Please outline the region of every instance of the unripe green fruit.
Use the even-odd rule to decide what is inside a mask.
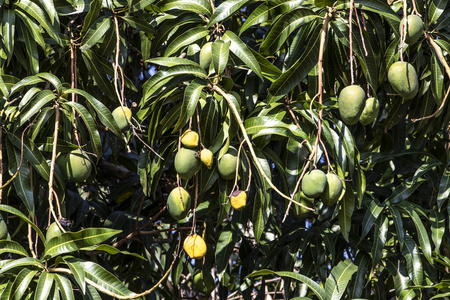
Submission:
[[[4,240],[8,238],[8,232],[7,225],[2,216],[0,214],[0,240]]]
[[[423,24],[422,20],[419,16],[415,15],[408,15],[407,18],[406,32],[405,41],[408,45],[411,45],[415,43],[420,37],[423,33]],[[403,28],[404,18],[400,23],[399,31],[402,32]]]
[[[302,180],[301,184],[301,188],[306,197],[313,198],[315,198],[319,196],[324,192],[327,185],[327,178],[324,172],[318,169],[315,169],[305,174]]]
[[[359,120],[362,125],[368,125],[375,121],[378,116],[379,109],[380,107],[378,99],[376,98],[371,97],[366,100],[365,106]]]
[[[391,65],[388,71],[388,78],[389,82],[394,90],[401,96],[406,99],[411,99],[415,97],[418,91],[419,83],[416,71],[412,65],[406,62],[399,61]]]
[[[172,190],[168,197],[167,204],[167,208],[170,214],[173,218],[177,220],[181,220],[185,218],[191,207],[191,197],[185,189],[181,187],[177,187]]]
[[[58,237],[62,235],[62,232],[59,227],[57,223],[55,222],[53,222],[49,227],[46,233],[46,240],[47,242],[51,240],[53,238]]]
[[[112,115],[114,119],[121,131],[124,131],[128,129],[129,128],[129,124],[127,118],[130,119],[132,115],[132,113],[130,109],[126,107],[124,107],[118,106],[112,113]],[[125,110],[125,114],[124,113]]]
[[[214,290],[215,286],[215,282],[210,272],[197,270],[194,275],[193,281],[194,283],[195,288],[200,292],[204,294],[208,295]]]
[[[200,59],[199,63],[202,68],[206,69],[210,66],[212,59],[212,42],[208,42],[202,46],[200,53]]]
[[[194,176],[198,169],[201,163],[197,156],[197,152],[193,150],[185,148],[181,148],[175,156],[174,162],[174,166],[176,171],[182,179],[188,180]]]
[[[306,218],[309,214],[310,212],[311,211],[301,206],[294,203],[292,205],[294,212],[295,217],[300,218]],[[304,193],[301,190],[300,195],[300,200],[299,202],[305,206],[311,208],[313,208],[314,204],[314,199],[306,197]]]
[[[339,107],[339,111],[342,119],[345,124],[349,125],[353,125],[357,123],[365,105],[366,95],[364,91],[360,86],[356,85],[351,85],[344,88],[341,92],[338,99]]]
[[[238,159],[237,156],[237,151],[234,147],[230,147],[227,153],[223,155],[219,161],[218,165],[218,169],[219,173],[223,179],[230,180],[234,179],[236,175],[236,167]]]
[[[331,173],[327,173],[326,176],[327,180],[327,184],[324,192],[321,196],[322,201],[327,205],[330,206],[334,205],[339,199],[343,189],[343,187],[341,179],[336,175]]]
[[[87,154],[79,149],[77,149],[67,153],[61,154],[56,161],[57,164],[64,176],[68,181],[72,181],[77,183],[82,182],[87,179],[90,175],[92,171],[92,164]]]

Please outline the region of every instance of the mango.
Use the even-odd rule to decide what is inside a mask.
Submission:
[[[365,106],[363,111],[360,117],[359,122],[363,125],[368,125],[372,123],[377,119],[379,111],[380,106],[379,102],[377,98],[371,97],[366,100]]]
[[[8,238],[8,232],[7,225],[2,216],[0,214],[0,240],[4,240]]]
[[[213,154],[210,150],[205,148],[200,153],[200,159],[203,164],[210,170],[213,164]]]
[[[423,24],[422,20],[419,16],[415,15],[410,15],[406,17],[407,21],[406,30],[405,42],[409,45],[416,43],[423,33]],[[399,32],[402,32],[403,28],[404,19],[402,18],[399,28]]]
[[[394,90],[401,96],[406,99],[411,99],[415,97],[418,91],[419,87],[419,83],[417,74],[415,69],[412,65],[407,62],[398,61],[391,65],[388,71],[388,80]]]
[[[322,201],[327,205],[330,206],[334,205],[339,199],[343,189],[343,185],[341,179],[337,175],[332,173],[328,173],[327,175],[326,173],[327,184],[324,192],[321,196]]]
[[[325,190],[327,185],[327,178],[324,172],[318,169],[315,169],[305,174],[302,180],[301,184],[301,188],[306,197],[311,198],[315,198],[319,196],[324,193]]]
[[[202,293],[206,295],[209,295],[215,288],[215,282],[213,277],[210,272],[198,270],[194,273],[194,276],[193,281],[195,289]]]
[[[230,147],[227,153],[223,155],[219,161],[218,168],[219,173],[222,178],[227,180],[231,180],[235,178],[236,174],[236,170],[238,158],[237,155],[237,151],[234,147]]]
[[[76,149],[68,153],[64,153],[58,156],[56,163],[66,179],[69,181],[72,181],[78,183],[85,181],[90,175],[93,167],[88,155],[80,149]]]
[[[211,63],[212,59],[212,42],[208,42],[204,44],[200,51],[199,59],[199,63],[202,68],[207,69],[208,69]]]
[[[129,127],[129,123],[127,119],[131,119],[132,114],[131,110],[127,107],[123,107],[123,110],[121,106],[120,106],[113,110],[112,115],[114,119],[121,131],[127,131]]]
[[[190,258],[196,259],[200,259],[204,257],[206,255],[206,251],[207,249],[206,244],[202,237],[196,234],[192,234],[194,235],[187,236],[183,244],[183,248]]]
[[[191,197],[189,193],[182,187],[175,187],[171,192],[168,197],[167,204],[167,209],[169,213],[173,218],[177,220],[181,220],[185,218],[189,211],[191,207]]]
[[[184,147],[189,148],[194,148],[198,146],[199,142],[199,136],[197,132],[190,130],[188,130],[184,132],[181,138],[181,142]]]
[[[182,179],[188,180],[192,178],[197,171],[200,165],[200,161],[197,157],[197,152],[193,150],[185,148],[180,148],[180,149],[175,156],[174,162],[174,166],[176,171]]]
[[[237,190],[233,192],[230,198],[231,205],[234,209],[239,211],[240,210],[244,209],[245,206],[247,201],[247,194],[245,191]]]
[[[345,124],[349,125],[353,125],[357,123],[365,105],[366,95],[364,91],[360,86],[356,85],[351,85],[344,88],[341,92],[338,99],[339,111],[342,119]]]

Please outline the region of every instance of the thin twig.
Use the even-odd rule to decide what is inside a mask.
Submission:
[[[37,256],[33,249],[32,231],[32,228],[30,224],[28,224],[28,240],[29,248],[33,258],[37,258]]]
[[[400,55],[400,60],[403,61],[403,49],[405,44],[407,23],[407,0],[403,0],[403,21],[401,30],[400,34],[400,43],[399,47]]]
[[[355,15],[356,15],[357,22],[359,29],[360,34],[362,42],[363,48],[365,52],[365,56],[369,55],[368,54],[366,47],[364,38],[361,25],[359,19],[359,18],[356,7],[354,6]]]
[[[49,195],[48,197],[49,207],[50,213],[54,215],[53,200],[53,182],[54,178],[55,166],[57,151],[57,143],[59,127],[59,121],[60,115],[59,104],[57,101],[55,104],[55,117],[54,134],[53,141],[52,156],[50,168],[50,172],[48,186],[48,190]],[[59,224],[58,220],[63,216],[60,215],[54,220]],[[58,226],[61,227],[61,225]]]
[[[412,0],[413,8],[414,11],[416,15],[418,15],[419,17],[423,17],[422,16],[418,11],[416,5],[415,0]]]
[[[353,60],[353,46],[352,27],[352,16],[354,4],[354,0],[350,0],[349,22],[349,35],[350,53],[350,65],[351,81],[351,85],[355,84],[354,83]]]

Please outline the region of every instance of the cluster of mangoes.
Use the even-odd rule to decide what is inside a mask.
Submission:
[[[377,98],[370,98],[366,100],[366,96],[364,91],[359,85],[351,85],[344,88],[339,95],[339,110],[342,120],[348,125],[355,125],[358,121],[364,125],[370,124],[376,120],[380,106]],[[395,92],[405,99],[411,99],[416,96],[419,88],[419,83],[417,74],[415,68],[409,62],[399,61],[394,63],[389,67],[388,74],[388,80]],[[404,41],[409,45],[416,43],[422,34],[423,30],[423,23],[419,16],[415,15],[411,15],[406,18],[407,21],[404,27],[403,19],[399,29],[401,33],[405,29]]]
[[[325,174],[321,169],[315,169],[305,174],[301,182],[300,203],[312,209],[314,201],[314,198],[320,197],[323,203],[329,206],[336,204],[340,198],[343,192],[343,187],[342,180],[336,174],[332,173]],[[296,204],[294,207],[294,212],[295,216],[301,218],[305,217],[309,214],[309,210]]]

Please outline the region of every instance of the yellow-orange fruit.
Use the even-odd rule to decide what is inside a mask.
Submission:
[[[202,258],[206,255],[206,251],[207,249],[206,244],[202,237],[196,234],[194,234],[187,237],[186,238],[183,244],[183,247],[186,252],[190,258],[198,259]]]
[[[181,142],[184,147],[189,148],[194,148],[198,146],[199,141],[199,137],[197,132],[190,130],[188,130],[184,132],[181,138]]]
[[[230,198],[230,200],[232,207],[236,210],[241,210],[245,207],[247,199],[247,193],[244,191],[238,190],[233,192]]]

